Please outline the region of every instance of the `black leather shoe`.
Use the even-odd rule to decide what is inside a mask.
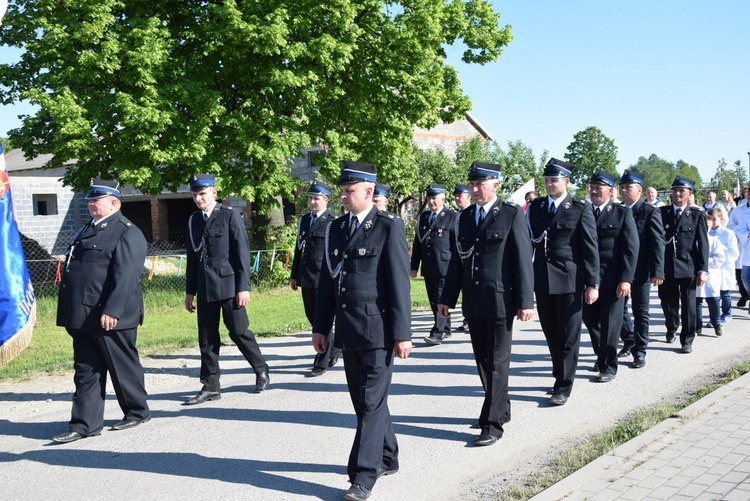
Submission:
[[[76,441],[91,436],[96,436],[100,433],[96,433],[89,435],[84,435],[75,431],[69,430],[65,432],[57,435],[52,438],[52,441],[59,443],[68,443]]]
[[[376,479],[380,479],[382,476],[386,476],[398,473],[399,469],[398,467],[390,467],[380,466],[380,467],[377,474]]]
[[[207,401],[214,400],[218,400],[222,398],[220,392],[205,391],[201,390],[196,396],[190,398],[184,402],[184,405],[195,405],[203,403]]]
[[[613,373],[605,372],[607,373],[603,372],[598,374],[595,380],[597,382],[603,383],[610,382],[614,379],[616,375]]]
[[[746,298],[742,297],[744,298],[740,298],[737,303],[737,307],[745,307],[748,302],[748,298]]]
[[[318,367],[314,367],[310,372],[307,377],[317,377],[323,375],[327,370],[326,368]]]
[[[483,432],[477,437],[473,441],[476,446],[488,446],[494,444],[499,439],[487,432]]]
[[[634,359],[632,366],[634,368],[641,368],[645,366],[646,364],[645,357],[636,356]]]
[[[674,342],[675,338],[676,337],[675,332],[668,331],[666,334],[666,342],[670,344]]]
[[[683,344],[681,348],[681,353],[686,354],[690,353],[693,351],[692,346],[691,344]]]
[[[118,422],[111,427],[112,430],[124,430],[132,428],[147,422],[152,418],[148,417],[141,420],[130,420],[124,419]]]
[[[361,485],[355,483],[344,493],[343,499],[347,500],[356,501],[363,501],[369,498],[372,492]]]
[[[568,399],[568,397],[564,395],[560,394],[553,394],[549,399],[549,403],[556,406],[560,406],[565,405]]]
[[[338,355],[332,356],[330,357],[328,367],[330,368],[335,366],[338,362],[341,356],[340,354]]]
[[[617,357],[619,358],[623,358],[628,356],[631,355],[631,352],[629,347],[624,347],[618,352]]]
[[[270,379],[268,371],[268,367],[261,373],[256,375],[256,388],[254,392],[259,393],[267,389],[270,383]]]

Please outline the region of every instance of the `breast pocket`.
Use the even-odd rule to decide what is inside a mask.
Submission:
[[[95,262],[103,259],[105,250],[104,246],[101,242],[93,241],[85,241],[81,244],[79,244],[81,247],[81,260],[88,262]]]
[[[380,250],[379,246],[365,246],[364,247],[360,247],[347,252],[353,254],[349,256],[354,264],[354,268],[357,273],[376,273]]]
[[[500,252],[503,242],[507,237],[508,229],[489,229],[486,233],[485,239],[486,243],[486,248],[487,252]]]

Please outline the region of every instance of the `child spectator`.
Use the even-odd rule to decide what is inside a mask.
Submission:
[[[723,326],[720,319],[720,294],[722,282],[722,274],[724,262],[726,261],[726,253],[723,245],[717,236],[712,236],[710,229],[714,228],[714,224],[720,224],[720,219],[717,220],[716,214],[713,208],[707,212],[706,218],[709,230],[708,241],[709,252],[708,267],[708,275],[705,284],[696,288],[697,307],[696,326],[696,334],[701,334],[703,322],[702,313],[703,297],[708,305],[710,324],[714,329],[716,335],[720,337],[723,333]]]

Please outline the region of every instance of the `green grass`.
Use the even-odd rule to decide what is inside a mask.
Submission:
[[[165,354],[187,348],[197,347],[197,322],[195,314],[188,313],[184,308],[184,292],[176,291],[173,283],[156,279],[152,282],[144,281],[145,321],[138,331],[138,347],[141,355]],[[37,318],[30,346],[22,353],[5,366],[0,368],[0,381],[31,379],[40,375],[71,371],[73,365],[71,340],[65,329],[56,326],[57,296],[46,295],[37,298]],[[308,331],[310,327],[305,316],[300,292],[292,292],[288,287],[272,289],[253,289],[248,309],[251,328],[258,337],[266,337]],[[417,279],[412,281],[412,307],[428,306],[428,302],[423,280]],[[226,335],[226,329],[221,325],[222,335]]]
[[[531,498],[584,466],[614,449],[668,418],[675,416],[679,411],[724,385],[750,371],[750,361],[745,361],[732,367],[724,374],[708,385],[697,388],[688,398],[676,403],[653,406],[634,413],[616,426],[590,436],[582,442],[571,447],[554,458],[547,467],[542,469],[523,484],[510,485],[497,499],[501,501],[522,501]]]

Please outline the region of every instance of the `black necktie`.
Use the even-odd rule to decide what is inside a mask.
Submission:
[[[681,216],[682,210],[681,208],[677,208],[675,214],[675,222],[677,222]]]
[[[484,207],[480,207],[479,214],[479,222],[480,226],[481,224],[484,220],[486,216],[486,211],[485,213]]]
[[[549,214],[551,215],[555,213],[556,209],[554,201],[550,204],[549,210]]]
[[[431,212],[429,217],[428,220],[428,225],[432,225],[435,219],[436,215],[434,212]]]
[[[311,229],[317,219],[317,215],[313,214],[311,214],[309,229]]]
[[[594,215],[597,220],[600,215],[601,211],[599,207],[596,207],[594,210]]]
[[[350,219],[349,237],[351,237],[356,231],[359,225],[358,217],[354,216],[353,215]]]
[[[207,222],[208,218],[209,217],[207,213],[203,212],[203,217],[204,223]]]

